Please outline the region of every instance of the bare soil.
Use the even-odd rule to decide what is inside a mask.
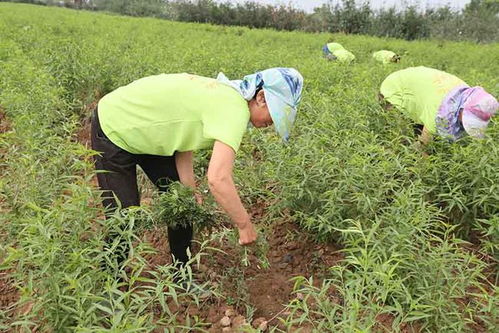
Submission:
[[[1,105],[0,106],[0,134],[7,132],[11,130],[11,124],[9,120],[6,115],[6,114]]]
[[[91,119],[90,117],[86,117],[82,122],[82,127],[76,133],[76,140],[81,144],[85,146],[86,148],[91,149]]]
[[[283,220],[267,228],[266,235],[269,245],[267,257],[270,264],[269,268],[261,268],[255,255],[250,255],[250,266],[244,266],[241,262],[241,246],[233,244],[230,240],[215,241],[208,245],[221,249],[223,253],[215,252],[210,255],[203,257],[200,268],[195,277],[200,284],[207,281],[222,294],[222,298],[209,302],[199,309],[190,309],[211,325],[209,332],[221,332],[223,328],[220,321],[225,315],[227,311],[235,313],[233,317],[242,316],[247,320],[246,306],[250,306],[254,310],[253,317],[268,320],[269,327],[279,325],[278,317],[287,315],[285,305],[297,295],[293,291],[293,282],[292,278],[297,276],[314,277],[314,284],[320,285],[328,268],[336,264],[342,257],[337,246],[332,244],[317,244],[294,224]],[[161,230],[157,230],[147,233],[145,237],[158,252],[149,259],[150,266],[170,264],[170,256],[166,232]]]
[[[6,271],[0,271],[0,311],[5,314],[9,317],[13,317],[18,309],[16,308],[16,304],[20,298],[19,292],[15,286],[13,280],[10,276],[12,272],[10,269]]]

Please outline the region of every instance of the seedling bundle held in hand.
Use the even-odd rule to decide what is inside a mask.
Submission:
[[[168,191],[159,194],[154,200],[152,206],[152,217],[154,224],[159,226],[163,225],[175,229],[179,227],[193,226],[197,231],[201,231],[213,226],[215,219],[215,215],[209,209],[205,203],[201,204],[197,203],[194,193],[194,190],[178,182],[174,182],[169,185]]]

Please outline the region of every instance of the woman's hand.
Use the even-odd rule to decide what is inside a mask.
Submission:
[[[245,246],[243,245],[248,245],[256,241],[258,235],[255,229],[253,224],[249,221],[247,223],[242,226],[238,226],[239,234],[239,244]]]

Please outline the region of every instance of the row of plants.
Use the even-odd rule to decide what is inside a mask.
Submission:
[[[237,3],[227,1],[205,0],[65,0],[9,0],[16,2],[26,2],[35,4],[65,6],[70,8],[108,11],[131,16],[147,16],[179,21],[245,26],[255,28],[271,28],[281,30],[301,30],[309,32],[341,32],[351,34],[365,34],[384,37],[404,38],[408,40],[434,38],[452,40],[470,40],[480,42],[493,42],[498,40],[498,20],[499,2],[492,0],[472,0],[461,9],[452,8],[450,3],[440,7],[426,7],[404,3],[396,7],[374,9],[370,0],[361,1],[351,0],[331,1],[315,8],[311,14],[290,4],[271,5],[252,1]]]
[[[20,301],[29,311],[1,311],[2,328],[93,331],[176,330],[202,330],[202,323],[196,318],[180,321],[165,303],[165,298],[197,303],[196,295],[175,283],[173,269],[167,265],[151,270],[144,259],[153,250],[142,240],[139,224],[147,227],[162,210],[149,213],[153,220],[144,219],[144,214],[117,215],[104,222],[97,192],[89,183],[93,174],[90,157],[93,153],[73,139],[81,121],[90,115],[89,105],[111,90],[143,76],[165,72],[187,72],[213,77],[221,70],[231,79],[274,66],[296,67],[305,77],[305,90],[292,142],[284,146],[270,130],[249,129],[236,162],[236,182],[248,207],[260,201],[271,202],[266,217],[256,222],[263,226],[280,219],[291,219],[320,241],[341,244],[346,259],[340,265],[331,267],[329,277],[319,288],[310,277],[296,278],[296,290],[306,297],[289,303],[290,314],[283,322],[289,329],[298,325],[310,325],[317,331],[377,331],[382,318],[389,318],[389,330],[398,331],[409,327],[421,331],[469,331],[495,328],[499,302],[497,276],[499,224],[497,123],[492,123],[487,140],[476,141],[465,139],[453,145],[437,140],[423,150],[430,156],[424,159],[408,120],[393,112],[385,112],[376,102],[377,90],[385,75],[407,66],[424,65],[446,70],[498,96],[496,44],[480,46],[469,43],[435,42],[414,42],[370,37],[267,31],[124,17],[22,5],[0,4],[2,44],[0,51],[0,103],[14,129],[0,135],[2,181],[1,188],[2,269],[12,269],[20,292]],[[349,66],[322,61],[320,47],[332,37],[357,54],[357,62]],[[385,66],[373,63],[370,53],[386,47],[402,55],[402,63]],[[135,250],[125,265],[118,265],[113,256],[123,242]],[[105,251],[104,240],[109,233],[120,234],[113,250]],[[204,171],[208,154],[197,154],[197,170]],[[175,197],[158,197],[159,208],[167,206]],[[103,261],[114,267],[111,271],[100,270]]]

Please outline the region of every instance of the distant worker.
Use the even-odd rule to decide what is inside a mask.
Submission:
[[[323,48],[323,53],[326,58],[326,59],[330,60],[337,61],[344,63],[349,63],[355,60],[355,55],[349,51],[344,48],[341,44],[332,42],[333,43],[327,43]]]
[[[383,64],[396,63],[400,62],[401,57],[394,52],[387,50],[381,50],[373,53],[373,57],[376,61],[381,63]]]
[[[330,54],[335,51],[346,49],[340,44],[335,42],[331,42],[324,45],[323,49],[324,55],[326,55]]]
[[[244,245],[252,243],[258,238],[250,215],[243,205],[233,179],[234,161],[242,139],[249,123],[258,128],[274,125],[277,132],[284,140],[288,139],[301,97],[303,79],[300,73],[292,68],[272,68],[246,76],[241,80],[229,80],[221,72],[217,79],[188,74],[163,74],[145,77],[113,91],[102,98],[92,120],[92,148],[102,154],[95,156],[95,168],[104,172],[97,173],[99,186],[103,191],[103,202],[108,214],[120,207],[124,208],[139,205],[140,199],[135,168],[139,165],[151,181],[162,191],[166,191],[171,181],[179,181],[183,184],[194,189],[199,203],[202,199],[196,188],[193,166],[193,151],[212,149],[207,174],[209,187],[216,201],[225,211],[239,231],[239,244]],[[185,264],[188,260],[188,252],[193,234],[192,226],[168,228],[168,236],[171,252],[178,261]],[[122,263],[125,258],[118,256],[117,261]],[[110,248],[113,239],[107,239]]]
[[[471,87],[465,82],[455,76],[439,70],[420,66],[397,71],[389,75],[381,84],[379,97],[386,110],[395,108],[410,118],[422,130],[420,139],[423,144],[427,144],[430,140],[432,135],[436,134],[454,141],[462,137],[466,134],[478,138],[482,138],[492,116],[497,112],[499,106],[497,100],[481,87]]]

